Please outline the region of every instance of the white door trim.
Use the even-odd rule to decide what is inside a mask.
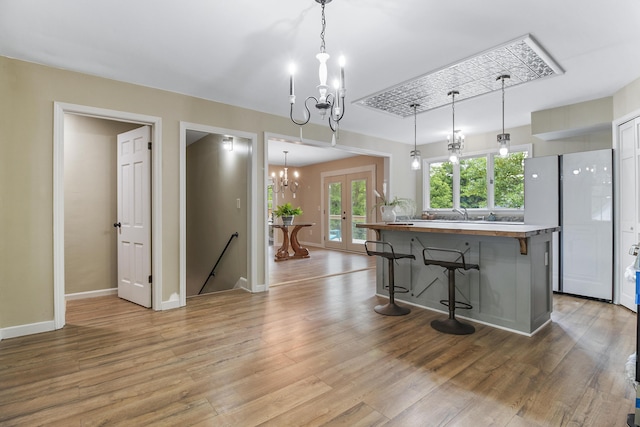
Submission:
[[[621,237],[620,224],[621,209],[620,194],[620,152],[620,145],[618,129],[622,124],[640,117],[640,110],[636,110],[612,121],[612,131],[613,141],[612,145],[613,151],[614,189],[613,187],[614,210],[614,279],[613,303],[620,305],[621,284],[624,279],[619,273],[621,268],[621,248],[619,248],[619,242]]]
[[[173,307],[163,307],[162,300],[162,148],[162,119],[158,117],[60,102],[54,102],[53,151],[53,237],[54,301],[54,322],[56,330],[62,328],[65,324],[65,276],[64,263],[65,259],[64,246],[64,114],[74,114],[98,118],[149,125],[152,127],[152,212],[152,272],[153,276],[152,293],[152,309],[157,310]]]
[[[249,214],[247,218],[248,246],[247,250],[248,264],[248,284],[250,292],[260,292],[265,290],[265,286],[257,283],[257,262],[258,256],[257,248],[258,212],[257,189],[257,134],[253,133],[180,121],[179,162],[179,255],[179,271],[180,306],[186,305],[186,134],[188,129],[213,134],[230,135],[251,140],[251,146],[249,152],[250,164],[248,168],[248,184]]]

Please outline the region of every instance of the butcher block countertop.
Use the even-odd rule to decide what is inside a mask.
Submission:
[[[499,221],[459,221],[437,220],[414,220],[400,222],[386,223],[382,222],[376,223],[363,223],[355,225],[358,228],[365,228],[378,231],[382,230],[412,232],[488,236],[517,238],[520,242],[520,250],[521,254],[527,254],[527,238],[543,234],[552,233],[560,230],[561,228],[557,226],[539,225],[529,225],[522,223],[518,223]]]

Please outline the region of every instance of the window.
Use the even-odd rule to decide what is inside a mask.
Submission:
[[[445,209],[460,208],[484,210],[522,210],[524,206],[524,159],[528,156],[529,146],[513,147],[508,156],[503,158],[493,152],[469,155],[461,159],[459,164],[455,165],[450,162],[439,159],[430,159],[424,162],[429,166],[424,169],[429,171],[424,187],[425,193],[423,209]]]

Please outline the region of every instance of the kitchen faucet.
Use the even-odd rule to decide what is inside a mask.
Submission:
[[[453,211],[458,213],[463,216],[463,218],[466,222],[469,218],[468,217],[468,213],[466,208],[462,208],[463,210],[456,208],[454,208]]]

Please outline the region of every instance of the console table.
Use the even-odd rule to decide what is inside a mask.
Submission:
[[[288,226],[275,224],[271,225],[275,228],[281,229],[283,234],[283,240],[282,245],[278,250],[275,256],[275,262],[293,259],[309,258],[310,257],[308,249],[301,246],[298,240],[297,235],[301,228],[315,225],[315,223],[301,223]],[[292,256],[289,251],[289,244],[294,252]],[[289,234],[289,229],[292,228],[290,235]]]

